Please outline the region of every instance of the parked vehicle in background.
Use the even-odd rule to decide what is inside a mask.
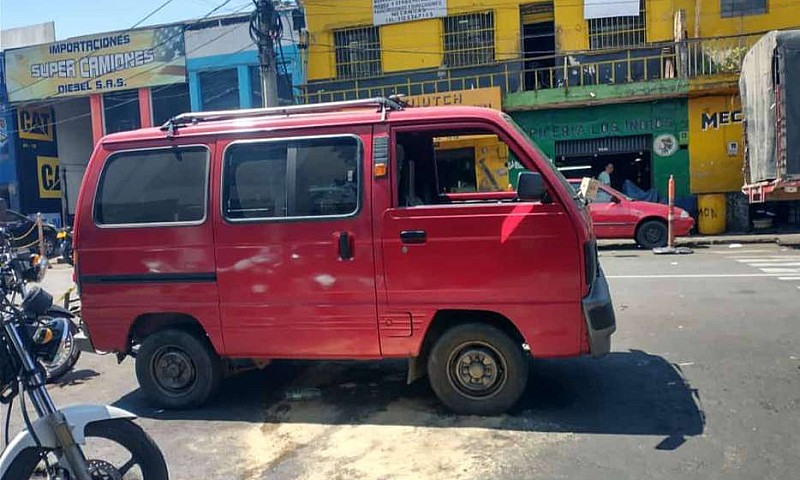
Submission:
[[[764,35],[747,53],[743,60],[739,82],[745,131],[745,184],[742,189],[752,204],[776,200],[800,200],[800,30],[774,31]]]
[[[633,239],[641,246],[648,249],[666,246],[668,238],[667,220],[670,207],[662,204],[635,200],[606,185],[598,184],[597,198],[590,202],[589,208],[596,236],[600,239]],[[678,207],[674,207],[674,222],[673,226],[676,237],[688,235],[694,225],[694,220],[688,212]],[[581,179],[570,179],[569,182],[577,192],[580,187]]]
[[[563,177],[510,117],[495,110],[469,107],[406,108],[388,98],[271,109],[183,114],[161,127],[109,135],[100,141],[89,163],[80,192],[74,234],[76,269],[84,319],[94,348],[126,355],[137,345],[136,373],[143,392],[162,407],[177,408],[201,405],[215,392],[226,369],[248,362],[261,365],[273,359],[354,359],[409,358],[409,381],[427,374],[437,396],[454,412],[492,415],[506,410],[520,398],[528,379],[529,357],[603,356],[609,351],[615,320],[608,287],[599,264],[589,214]],[[485,191],[491,183],[476,181],[475,155],[465,143],[457,157],[449,146],[459,137],[493,137],[530,171],[520,175],[517,192]]]
[[[36,221],[14,210],[6,209],[6,218],[0,221],[0,228],[3,228],[11,235],[14,248],[19,249],[26,248],[34,252],[39,252],[38,237],[38,230]],[[54,225],[43,222],[43,231],[45,251],[45,255],[51,257],[55,255],[57,251],[57,235],[58,229]]]

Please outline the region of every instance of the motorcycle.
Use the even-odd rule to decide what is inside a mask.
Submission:
[[[4,295],[0,297],[0,402],[8,404],[5,429],[7,445],[0,456],[0,480],[89,480],[122,479],[130,472],[137,473],[141,480],[169,480],[168,470],[162,453],[151,437],[134,422],[135,415],[118,408],[98,405],[81,405],[60,409],[56,407],[45,386],[45,376],[40,362],[51,362],[61,347],[63,333],[58,331],[58,324],[31,324],[27,318],[44,316],[53,305],[52,296],[38,286],[27,291],[19,307]],[[125,450],[122,463],[101,459],[87,453],[87,439],[91,439],[90,446],[101,440],[113,443]],[[13,402],[18,396],[25,428],[9,443],[7,434]],[[29,400],[38,417],[34,421],[27,410]],[[91,452],[106,455],[106,451]]]
[[[73,265],[74,263],[73,259],[72,236],[71,228],[67,227],[59,231],[56,235],[56,243],[57,241],[56,251],[61,257],[66,264]]]
[[[13,249],[8,235],[4,232],[0,232],[4,241],[0,247],[0,290],[14,302],[17,295],[21,298],[27,294],[27,282],[42,282],[49,267],[49,261],[44,257],[26,252],[20,252]],[[30,323],[36,323],[59,324],[58,329],[63,332],[64,339],[62,347],[50,361],[42,362],[48,382],[56,381],[71,371],[81,355],[81,350],[76,340],[79,333],[79,328],[73,321],[77,316],[67,309],[57,305],[52,305],[45,314],[39,317],[25,319]]]

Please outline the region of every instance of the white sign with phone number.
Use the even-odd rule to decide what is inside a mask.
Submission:
[[[444,17],[447,15],[447,0],[373,0],[373,21],[374,25],[381,25],[405,22],[426,19]]]

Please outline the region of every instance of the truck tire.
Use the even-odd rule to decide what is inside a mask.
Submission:
[[[667,242],[668,230],[666,225],[663,221],[657,220],[648,220],[639,225],[639,226],[636,230],[635,240],[643,248],[649,249],[666,246]]]
[[[139,384],[143,392],[149,399],[162,408],[173,409],[193,408],[202,405],[215,393],[221,380],[222,372],[221,361],[206,338],[182,330],[167,329],[155,333],[145,338],[140,347],[136,356],[136,373]]]
[[[494,415],[504,413],[518,401],[525,389],[528,380],[529,360],[521,345],[504,332],[492,326],[480,323],[470,323],[456,326],[448,330],[438,339],[431,352],[427,365],[430,384],[437,396],[448,408],[459,414]]]

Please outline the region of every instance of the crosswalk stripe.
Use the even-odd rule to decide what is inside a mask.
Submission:
[[[800,281],[800,276],[788,276],[784,277],[778,277],[778,280],[787,281]]]
[[[800,274],[800,268],[761,268],[759,269],[765,273],[791,273]]]

